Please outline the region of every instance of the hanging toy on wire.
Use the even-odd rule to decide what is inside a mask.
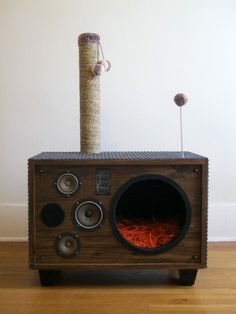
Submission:
[[[174,98],[174,102],[175,102],[178,107],[179,105],[180,111],[180,131],[181,147],[181,157],[184,158],[183,141],[183,127],[182,110],[182,106],[183,106],[187,103],[188,99],[187,96],[182,93],[178,93],[180,94],[176,94]]]
[[[108,71],[111,69],[111,63],[107,60],[104,57],[103,51],[101,43],[98,43],[97,46],[97,63],[92,66],[92,69],[91,69],[94,76],[101,76],[103,72]],[[100,61],[100,54],[101,53],[102,58]]]

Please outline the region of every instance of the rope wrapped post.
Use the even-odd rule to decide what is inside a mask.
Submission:
[[[80,148],[81,152],[96,153],[100,151],[100,77],[93,74],[91,70],[94,64],[98,63],[99,53],[99,49],[100,39],[99,35],[92,33],[85,33],[80,35],[78,39],[79,51],[80,79]]]

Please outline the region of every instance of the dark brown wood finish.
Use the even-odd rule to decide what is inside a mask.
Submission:
[[[207,206],[208,184],[208,160],[200,156],[195,159],[143,159],[137,160],[133,159],[113,159],[109,160],[99,159],[76,160],[54,159],[47,159],[43,160],[35,158],[29,159],[29,260],[31,269],[67,269],[71,268],[88,269],[123,268],[133,269],[138,268],[148,268],[197,269],[206,267],[207,255]],[[184,238],[173,248],[160,254],[149,255],[136,252],[125,246],[113,233],[110,218],[111,206],[114,196],[122,184],[135,177],[148,174],[159,175],[169,178],[177,183],[185,192],[191,204],[192,216],[191,223]],[[105,215],[104,225],[100,228],[90,232],[77,228],[73,222],[72,215],[76,204],[84,199],[95,199],[103,204]],[[55,247],[56,237],[65,232],[71,232],[79,235],[81,248],[78,255],[71,258],[65,258],[57,254]],[[69,170],[80,178],[81,186],[78,192],[69,197],[62,196],[55,187],[55,182],[59,175]],[[57,203],[65,210],[65,219],[62,225],[53,228],[47,227],[42,221],[40,215],[42,207],[49,203]],[[96,195],[95,186],[96,168],[111,168],[112,178],[111,195]]]

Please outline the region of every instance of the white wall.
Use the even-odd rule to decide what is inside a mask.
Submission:
[[[236,218],[236,146],[235,142],[236,132],[236,1],[232,0],[99,0],[0,0],[0,141],[1,145],[0,160],[1,169],[0,182],[0,239],[20,239],[26,236],[27,228],[27,158],[42,151],[79,151],[79,123],[78,58],[77,35],[83,32],[98,32],[101,36],[105,55],[112,63],[112,71],[102,76],[102,150],[179,150],[178,111],[172,100],[177,91],[188,94],[189,102],[184,109],[184,133],[185,149],[208,156],[210,160],[210,196],[209,235],[210,239],[236,240],[235,222]]]

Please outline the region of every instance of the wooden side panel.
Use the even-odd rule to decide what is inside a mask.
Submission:
[[[35,227],[35,220],[34,216],[35,210],[35,181],[34,164],[35,163],[30,160],[28,162],[28,238],[29,242],[28,244],[29,262],[29,266],[32,267],[35,265],[34,255],[35,257],[34,251],[35,243],[34,239]]]
[[[208,225],[208,178],[209,174],[208,165],[209,162],[207,158],[203,163],[202,170],[202,191],[201,195],[202,199],[201,218],[201,228],[202,232],[201,245],[201,261],[203,266],[207,268],[207,255]]]

